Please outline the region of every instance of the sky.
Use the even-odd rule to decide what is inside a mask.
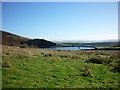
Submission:
[[[2,0],[2,2],[119,2],[119,0]]]
[[[44,39],[53,41],[70,40],[98,40],[117,39],[118,37],[118,3],[116,2],[3,2],[2,5],[2,30],[16,34],[22,36],[34,39],[35,38]]]

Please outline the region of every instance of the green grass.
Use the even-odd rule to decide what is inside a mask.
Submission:
[[[6,46],[3,46],[2,65],[2,84],[3,88],[117,88],[118,86],[118,76],[120,71],[119,70],[120,67],[117,68],[119,61],[120,63],[120,59],[118,56],[118,51],[111,50],[107,51],[108,50],[104,51],[97,50],[93,51],[89,50],[74,51],[68,50],[54,50],[26,48],[22,48]]]
[[[3,56],[3,62],[8,62],[6,63],[10,66],[8,67],[3,67],[3,88],[23,88],[21,87],[30,88],[117,88],[118,84],[118,73],[115,73],[111,71],[112,69],[113,68],[106,65],[100,64],[86,63],[84,60],[67,58],[53,57],[45,57],[41,55],[37,55],[39,56],[25,57],[21,57],[21,58],[17,56]],[[89,72],[90,74],[86,73]],[[86,68],[87,66],[87,70]]]

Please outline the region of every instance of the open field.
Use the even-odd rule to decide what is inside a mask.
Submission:
[[[3,88],[118,88],[119,84],[118,81],[120,69],[120,66],[117,64],[120,62],[120,58],[118,55],[118,50],[82,50],[78,51],[72,50],[60,50],[42,49],[26,48],[22,48],[14,46],[8,46],[2,45],[3,50],[2,51],[2,64],[3,84]]]

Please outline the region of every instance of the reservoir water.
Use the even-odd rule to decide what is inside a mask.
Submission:
[[[79,50],[92,49],[96,49],[93,47],[51,47],[49,48],[41,48],[44,49],[57,49],[70,50]]]

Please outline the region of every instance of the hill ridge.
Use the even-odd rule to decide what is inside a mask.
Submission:
[[[56,45],[56,44],[50,41],[49,41],[42,39],[32,39],[21,36],[8,32],[1,30],[0,29],[0,33],[2,33],[2,44],[4,45],[13,46],[17,46],[26,45],[24,46],[28,45],[26,46],[39,47],[50,47]]]

